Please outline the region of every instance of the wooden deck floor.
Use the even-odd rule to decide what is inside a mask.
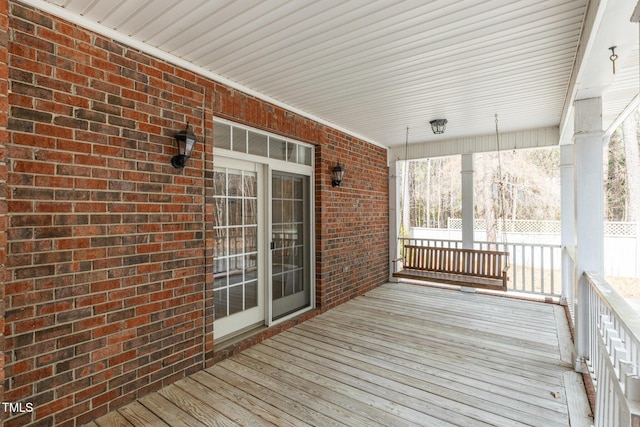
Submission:
[[[404,284],[387,284],[363,296],[295,327],[193,376],[96,420],[91,426],[263,426],[450,426],[589,426],[588,405],[581,377],[572,371],[569,361],[568,328],[562,307],[553,305]]]

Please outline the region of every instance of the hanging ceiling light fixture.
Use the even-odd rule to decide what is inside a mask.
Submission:
[[[446,128],[447,120],[448,119],[434,119],[436,120],[431,120],[430,123],[432,130],[434,134],[443,134]]]

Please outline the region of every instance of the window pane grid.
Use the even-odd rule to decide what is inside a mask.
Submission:
[[[302,291],[304,285],[303,281],[304,275],[304,253],[303,194],[302,190],[303,182],[300,178],[280,176],[273,179],[272,216],[274,249],[272,253],[272,290],[274,300],[283,297]]]
[[[258,218],[257,207],[257,173],[223,168],[215,168],[214,177],[219,181],[215,183],[214,200],[214,290],[215,318],[219,319],[257,306],[257,222]]]
[[[268,158],[275,159],[307,166],[312,166],[312,147],[303,144],[235,126],[214,120],[214,147]]]

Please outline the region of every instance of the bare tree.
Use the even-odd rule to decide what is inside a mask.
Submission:
[[[637,133],[637,121],[638,115],[636,111],[624,120],[622,127],[625,151],[627,186],[627,221],[635,222],[640,220],[640,160]]]
[[[626,220],[626,172],[624,148],[621,127],[613,133],[611,137],[605,153],[606,180],[605,185],[605,218],[609,221],[622,221]]]
[[[484,219],[487,223],[488,239],[499,238],[497,219],[556,220],[560,218],[560,196],[559,151],[558,147],[551,149],[505,151],[499,153],[487,153],[477,156],[475,171],[474,188],[476,200],[476,217]],[[446,227],[449,218],[461,218],[461,156],[452,156],[421,161],[414,161],[411,166],[406,166],[407,176],[404,180],[407,188],[403,189],[403,197],[408,200],[403,211],[403,223],[406,229],[412,226],[431,226]],[[502,166],[498,169],[498,157]]]
[[[495,190],[497,190],[495,176],[495,169],[492,165],[492,154],[487,153],[482,156],[478,156],[480,160],[478,163],[478,168],[479,176],[476,182],[480,187],[480,191],[476,191],[477,197],[476,207],[478,216],[484,218],[486,227],[486,240],[493,242],[497,241],[496,210],[496,199]]]

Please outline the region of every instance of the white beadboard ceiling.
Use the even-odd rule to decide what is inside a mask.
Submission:
[[[99,30],[179,59],[265,97],[387,147],[404,145],[407,126],[410,143],[492,134],[497,113],[501,132],[560,126],[583,22],[587,0],[316,0],[24,0],[30,4]],[[629,22],[636,0],[609,0],[611,12],[601,22],[614,28],[603,29],[592,49],[603,49],[578,83],[585,93],[599,87],[610,92],[605,99],[605,119],[610,124],[638,92],[638,26]],[[447,132],[442,136],[433,135],[429,126],[430,119],[448,118]],[[615,79],[608,58],[610,45],[620,45]]]

